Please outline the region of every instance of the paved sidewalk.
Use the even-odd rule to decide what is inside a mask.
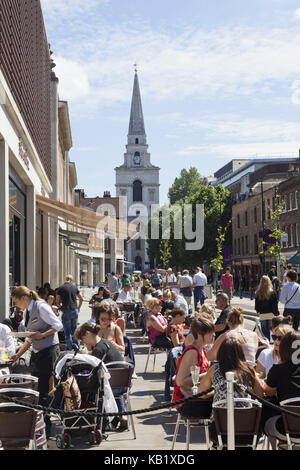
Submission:
[[[231,305],[234,306],[241,307],[244,311],[245,314],[256,316],[260,316],[256,313],[254,306],[255,308],[255,300],[250,300],[250,297],[248,296],[241,299],[238,295],[234,295],[231,301]],[[215,306],[215,299],[216,297],[214,293],[212,299],[208,299],[205,301]],[[279,302],[278,307],[281,314],[282,314],[284,309],[284,305],[280,303]]]
[[[134,416],[135,429],[137,437],[135,441],[131,430],[120,433],[114,432],[109,432],[107,440],[102,442],[99,446],[89,446],[86,439],[81,437],[73,438],[74,445],[70,448],[81,450],[85,449],[102,450],[170,450],[171,446],[177,418],[177,414],[176,410],[164,409],[166,410],[156,411],[149,413],[142,413]],[[135,353],[137,379],[133,380],[131,399],[132,410],[144,409],[161,404],[164,400],[164,382],[165,378],[164,367],[166,360],[166,353],[159,353],[156,358],[155,370],[153,372],[153,355],[149,361],[147,373],[144,373],[149,346],[144,339],[140,338],[141,330],[135,329],[126,331],[128,336],[132,339]],[[204,429],[195,427],[191,429],[191,439],[190,450],[206,450]],[[178,436],[175,450],[182,450],[186,449],[185,442],[185,436],[186,428],[181,424]],[[91,310],[88,306],[88,302],[84,302],[79,317],[80,324],[86,322],[90,317]],[[52,436],[48,444],[50,450],[57,450],[55,442],[55,435],[59,433],[59,429],[55,426],[52,432]]]

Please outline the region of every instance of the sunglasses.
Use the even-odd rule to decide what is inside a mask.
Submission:
[[[108,322],[109,320],[109,318],[104,317],[100,317],[99,320],[103,322]]]
[[[272,335],[272,337],[273,341],[277,341],[275,340],[281,341],[282,337],[283,336]]]

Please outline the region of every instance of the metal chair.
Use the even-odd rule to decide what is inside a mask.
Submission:
[[[36,411],[14,403],[0,403],[0,440],[2,444],[2,448],[5,450],[25,450],[26,448],[33,449],[34,447],[35,430],[37,417]]]
[[[245,398],[234,398],[234,404],[242,403],[246,403],[251,406],[246,408],[236,407],[235,405],[234,412],[235,438],[235,447],[250,447],[255,451],[258,443],[258,438],[261,415],[262,410],[262,406],[258,401]],[[216,432],[216,436],[213,436],[211,431],[210,434],[210,438],[214,445],[220,450],[227,446],[227,400],[222,400],[213,404],[213,413]]]
[[[12,387],[8,388],[0,388],[0,403],[5,403],[6,398],[1,397],[5,395],[13,399],[20,400],[20,401],[34,405],[39,403],[39,392],[33,390],[21,388],[15,388]],[[36,411],[36,421],[34,441],[34,448],[46,450],[47,449],[46,426],[44,420],[43,411]]]
[[[0,388],[15,388],[13,387],[24,388],[38,391],[38,378],[30,375],[18,374],[8,374],[6,375],[5,375],[1,384],[0,383]]]
[[[282,410],[282,415],[283,423],[287,441],[287,446],[288,450],[292,450],[295,445],[299,446],[300,436],[300,418],[292,416],[283,412]],[[280,402],[280,406],[286,410],[291,411],[295,413],[300,414],[300,397],[297,397],[289,399]],[[278,441],[279,448],[284,448],[286,445],[286,443],[282,441]],[[292,442],[297,438],[297,441]]]
[[[165,352],[167,356],[166,360],[168,358],[168,354],[170,350],[169,348],[157,348],[150,344],[149,346],[147,358],[145,368],[144,374],[145,372],[146,374],[150,357],[151,354],[154,354],[153,363],[153,372],[155,368],[156,359],[156,355],[162,352]]]
[[[132,411],[130,398],[130,394],[131,380],[134,369],[130,363],[118,361],[114,361],[116,362],[107,363],[106,366],[108,369],[110,376],[110,384],[112,389],[121,389],[126,391],[118,393],[113,393],[116,398],[123,396],[127,403],[128,411]],[[131,424],[133,431],[134,439],[136,439],[136,434],[134,424],[133,416],[129,414],[129,420]]]
[[[174,450],[175,444],[177,440],[178,433],[180,424],[184,424],[186,428],[186,450],[189,450],[190,442],[190,427],[193,426],[200,427],[204,427],[205,433],[206,445],[209,450],[211,446],[209,438],[209,433],[208,428],[210,420],[206,418],[205,419],[200,417],[198,418],[185,416],[178,412],[177,420],[173,438],[171,450]]]

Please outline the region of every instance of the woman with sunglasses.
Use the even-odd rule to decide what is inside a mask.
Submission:
[[[266,395],[270,397],[276,397],[277,405],[283,401],[292,398],[296,398],[300,397],[300,373],[299,354],[300,332],[290,331],[281,338],[279,348],[279,353],[280,359],[279,363],[271,368],[268,374],[264,388]],[[276,449],[276,439],[282,441],[286,441],[286,436],[283,424],[282,418],[276,410],[270,418],[265,421],[264,430],[268,437],[273,449]],[[300,445],[300,438],[292,440]],[[267,414],[271,415],[269,409]]]
[[[125,348],[123,334],[119,326],[114,323],[114,319],[115,313],[110,303],[108,302],[103,302],[99,305],[95,305],[93,309],[93,315],[96,321],[96,324],[100,326],[100,329],[98,333],[98,336],[107,340],[113,343],[119,352],[123,354],[125,352]]]
[[[257,362],[256,371],[260,377],[260,379],[264,379],[268,374],[273,365],[278,364],[279,360],[279,349],[281,338],[287,333],[294,330],[290,325],[281,323],[273,331],[271,336],[274,343],[272,348],[267,348],[262,351],[258,357]]]

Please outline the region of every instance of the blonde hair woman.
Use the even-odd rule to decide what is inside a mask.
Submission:
[[[204,313],[211,317],[212,320],[216,319],[215,318],[215,311],[214,307],[206,303],[204,303],[201,307],[201,308],[196,310],[195,315],[196,318],[200,316]]]
[[[271,321],[273,317],[279,315],[278,306],[278,299],[276,294],[273,290],[272,284],[270,278],[264,274],[261,279],[257,291],[256,289],[255,309],[258,314],[259,312],[262,331],[265,337],[270,341],[270,331]]]
[[[269,371],[273,365],[278,364],[280,358],[279,353],[279,349],[281,338],[287,333],[293,331],[292,326],[284,323],[277,326],[274,330],[272,336],[274,343],[272,348],[268,348],[263,350],[260,354],[257,360],[257,365],[256,370],[262,380],[268,375]]]
[[[151,344],[155,347],[172,348],[172,343],[168,339],[166,335],[166,331],[168,324],[167,320],[161,313],[161,305],[160,301],[156,298],[152,298],[147,301],[146,306],[148,313],[146,321],[146,325],[149,333],[149,339]]]
[[[255,363],[256,358],[256,354],[258,347],[259,343],[259,339],[257,334],[244,328],[244,323],[243,310],[238,307],[232,309],[227,318],[227,323],[229,327],[229,331],[224,333],[219,336],[211,349],[207,352],[207,356],[208,360],[212,361],[216,361],[219,349],[224,340],[229,337],[239,342],[241,345],[247,362]]]

